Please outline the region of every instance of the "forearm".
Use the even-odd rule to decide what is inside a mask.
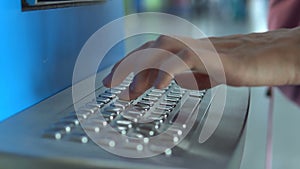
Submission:
[[[267,33],[273,38],[268,38],[269,40],[268,44],[265,44],[265,47],[258,49],[259,54],[254,56],[254,61],[256,61],[257,67],[258,80],[267,85],[296,85],[300,84],[299,74],[300,72],[300,50],[299,46],[300,38],[300,29],[298,28],[296,29],[284,29]]]
[[[226,74],[227,84],[237,86],[262,86],[266,85],[270,86],[289,85],[296,85],[300,84],[300,28],[296,28],[294,29],[284,29],[262,33],[255,33],[244,35],[236,35],[225,37],[215,38],[211,38],[211,40],[219,54],[224,66],[224,70]]]

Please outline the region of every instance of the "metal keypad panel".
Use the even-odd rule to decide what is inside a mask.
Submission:
[[[64,140],[73,141],[81,143],[87,143],[91,141],[99,145],[103,148],[111,152],[122,156],[139,158],[159,154],[163,152],[167,155],[172,155],[172,148],[183,139],[187,131],[192,125],[191,118],[202,99],[206,91],[193,91],[180,88],[174,81],[169,86],[163,89],[159,89],[151,88],[138,98],[132,101],[128,101],[120,100],[118,96],[121,92],[128,88],[134,76],[130,75],[118,86],[111,89],[106,89],[105,91],[98,94],[96,99],[91,101],[80,107],[78,111],[65,115],[43,132],[43,137],[59,140]]]

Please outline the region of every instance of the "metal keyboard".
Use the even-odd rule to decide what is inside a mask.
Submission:
[[[218,104],[210,89],[205,91],[195,91],[182,89],[173,82],[166,88],[161,90],[151,88],[135,100],[129,102],[120,99],[120,95],[126,90],[132,80],[132,76],[127,77],[124,82],[115,88],[109,89],[102,86],[101,80],[111,69],[100,72],[94,85],[98,88],[93,90],[86,86],[86,79],[75,85],[83,86],[79,97],[74,100],[71,88],[66,89],[36,105],[35,105],[0,123],[0,133],[5,133],[0,136],[0,161],[1,167],[8,168],[97,168],[155,168],[159,169],[176,168],[206,168],[219,169],[229,165],[234,153],[243,150],[237,148],[239,144],[243,145],[240,140],[246,122],[249,103],[249,88],[238,88],[228,87],[222,119],[211,137],[204,143],[199,143],[199,136],[205,125],[211,125],[215,118],[209,119],[211,104]]]
[[[149,157],[164,153],[167,155],[172,155],[172,148],[180,142],[185,137],[192,125],[190,123],[194,121],[191,117],[200,103],[206,91],[193,91],[180,88],[173,80],[168,87],[162,89],[157,89],[151,88],[135,100],[129,101],[120,100],[118,96],[122,92],[129,87],[133,77],[131,74],[118,86],[111,89],[107,89],[97,94],[97,98],[84,104],[78,110],[63,115],[43,132],[43,137],[58,140],[79,142],[84,144],[92,141],[103,148],[115,154],[128,157],[139,158]]]

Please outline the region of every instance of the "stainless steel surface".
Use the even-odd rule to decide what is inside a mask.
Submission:
[[[196,122],[191,131],[181,143],[172,149],[166,149],[164,154],[150,158],[138,159],[123,158],[112,154],[104,150],[82,135],[76,127],[72,128],[72,133],[78,133],[77,137],[72,137],[75,135],[68,135],[64,138],[56,140],[42,137],[44,130],[48,128],[67,114],[73,111],[71,89],[67,89],[56,95],[14,116],[0,124],[0,132],[6,134],[0,136],[0,161],[1,167],[8,168],[52,168],[56,167],[61,168],[196,168],[210,168],[214,169],[225,168],[233,154],[243,130],[247,116],[249,96],[249,88],[234,88],[228,87],[226,101],[226,105],[222,119],[217,129],[211,138],[207,142],[200,144],[198,141],[199,134],[202,128],[207,115],[207,111],[212,100],[209,95],[205,95],[199,106],[199,112],[191,113],[191,107],[187,106],[181,110],[188,114],[192,114],[191,118],[197,117]],[[135,151],[143,151],[146,147],[141,144],[130,144],[124,144]],[[109,147],[113,147],[117,146],[117,140],[106,139],[101,141],[106,143]],[[106,75],[106,72],[101,72],[97,81],[97,86],[101,86],[102,75]],[[150,149],[154,151],[159,150],[161,145],[151,145]],[[81,99],[83,102],[90,99],[89,96]],[[173,141],[177,142],[179,138],[173,137]],[[90,90],[88,88],[85,93],[89,94]],[[99,87],[99,91],[103,91],[103,87]],[[181,131],[173,131],[180,135]],[[142,140],[147,144],[147,139]],[[107,125],[102,122],[102,126]],[[143,130],[147,127],[143,126]]]

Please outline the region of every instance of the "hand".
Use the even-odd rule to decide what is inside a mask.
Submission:
[[[162,88],[166,87],[173,78],[181,87],[192,89],[200,89],[209,88],[221,84],[225,84],[235,86],[252,86],[300,84],[300,50],[298,46],[300,35],[300,28],[294,29],[285,29],[263,33],[256,33],[244,35],[237,35],[221,37],[213,37],[206,39],[200,39],[160,36],[157,40],[148,42],[130,53],[123,59],[116,64],[109,75],[103,81],[104,85],[108,87],[112,87],[120,84],[130,72],[135,72],[135,77],[129,89],[130,99],[134,99],[151,87]],[[195,83],[190,83],[194,79]]]

